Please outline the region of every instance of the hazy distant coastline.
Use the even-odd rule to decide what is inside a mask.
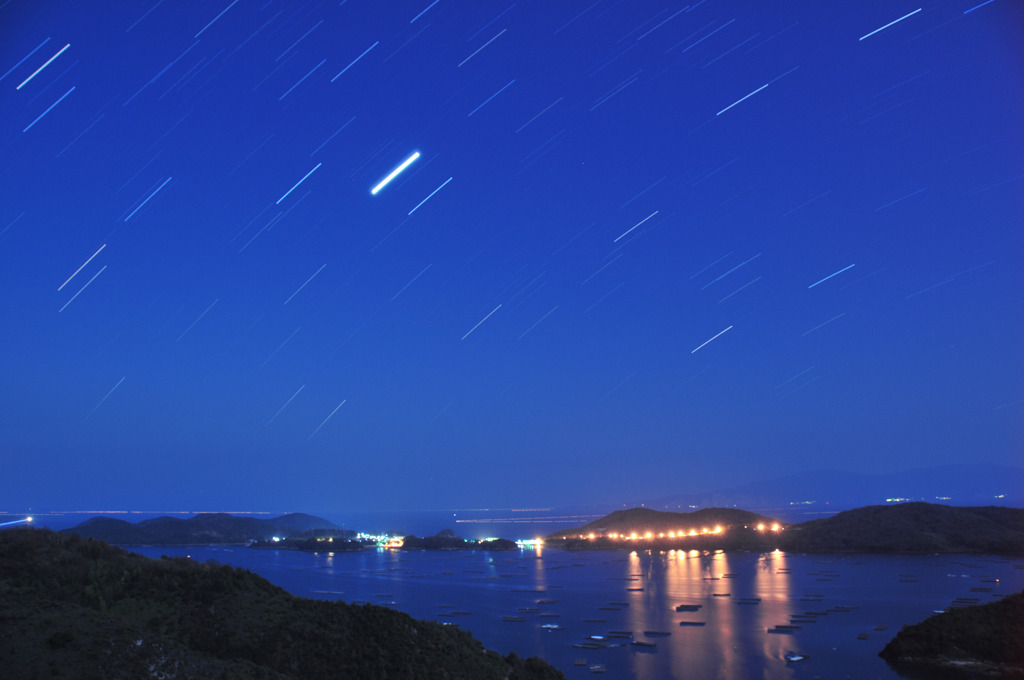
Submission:
[[[980,553],[1014,555],[1024,554],[1024,510],[997,506],[959,507],[918,502],[884,506],[869,506],[839,513],[832,517],[788,525],[772,517],[734,508],[707,508],[686,514],[639,508],[617,511],[575,529],[556,531],[545,538],[546,547],[573,549],[669,549],[782,551],[814,553]],[[450,529],[428,537],[394,534],[368,535],[340,528],[323,518],[297,513],[267,520],[219,514],[201,514],[189,519],[161,518],[132,523],[105,517],[90,519],[66,531],[119,545],[192,545],[231,544],[315,552],[355,550],[378,545],[409,549],[438,550],[468,549],[511,550],[518,546],[512,538],[477,541],[456,536]]]

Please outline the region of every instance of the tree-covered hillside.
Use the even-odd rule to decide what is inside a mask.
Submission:
[[[248,571],[214,564],[199,564],[185,558],[153,560],[76,535],[31,529],[0,531],[0,659],[4,679],[13,680],[40,678],[135,678],[146,677],[270,679],[369,678],[562,678],[561,673],[539,659],[524,660],[487,651],[470,634],[455,627],[417,620],[391,609],[297,598]]]
[[[916,502],[894,505],[865,507],[840,513],[831,517],[790,526],[783,536],[782,549],[794,552],[856,552],[1024,554],[1024,510],[1004,507],[959,507]]]

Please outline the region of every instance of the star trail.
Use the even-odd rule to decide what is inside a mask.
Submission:
[[[15,0],[0,5],[0,344],[4,361],[0,414],[5,473],[0,495],[10,507],[186,505],[320,509],[490,507],[643,501],[694,488],[717,488],[815,467],[877,473],[942,463],[1019,464],[1024,384],[1024,126],[1023,3],[1002,0],[910,4],[797,2],[763,6],[732,0],[692,3],[355,2],[316,4],[184,0],[141,5]]]

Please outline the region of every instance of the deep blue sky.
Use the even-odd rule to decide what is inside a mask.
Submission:
[[[1024,415],[1024,124],[1024,4],[1012,0],[905,2],[699,2],[393,2],[57,2],[10,0],[0,6],[0,448],[0,511],[32,508],[289,510],[507,508],[644,499],[817,468],[880,472],[954,462],[1020,463]],[[422,156],[375,196],[370,189],[416,150]]]

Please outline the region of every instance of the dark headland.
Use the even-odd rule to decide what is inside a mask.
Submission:
[[[271,540],[275,537],[291,536],[304,532],[322,532],[343,531],[338,527],[325,519],[302,513],[293,513],[270,519],[240,517],[225,513],[201,513],[187,519],[164,516],[133,523],[111,517],[96,517],[85,521],[67,530],[68,532],[118,545],[184,545],[245,544],[255,540]]]
[[[374,678],[554,679],[565,677],[544,661],[486,651],[478,640],[456,627],[418,620],[389,608],[298,598],[245,570],[219,565],[198,563],[185,558],[153,560],[77,535],[25,528],[0,532],[0,655],[6,680],[38,678],[97,678],[122,679],[147,677],[267,679]]]
[[[1024,510],[997,506],[961,507],[915,502],[892,505],[864,507],[839,513],[832,517],[788,525],[763,515],[731,508],[709,508],[689,513],[664,512],[643,508],[617,511],[579,528],[555,532],[546,538],[547,546],[574,549],[728,549],[759,550],[779,549],[789,552],[814,553],[962,553],[1024,555]]]
[[[895,667],[919,671],[956,669],[973,676],[1024,679],[1024,591],[1007,597],[995,602],[953,609],[933,616],[918,624],[904,627],[879,655]]]

